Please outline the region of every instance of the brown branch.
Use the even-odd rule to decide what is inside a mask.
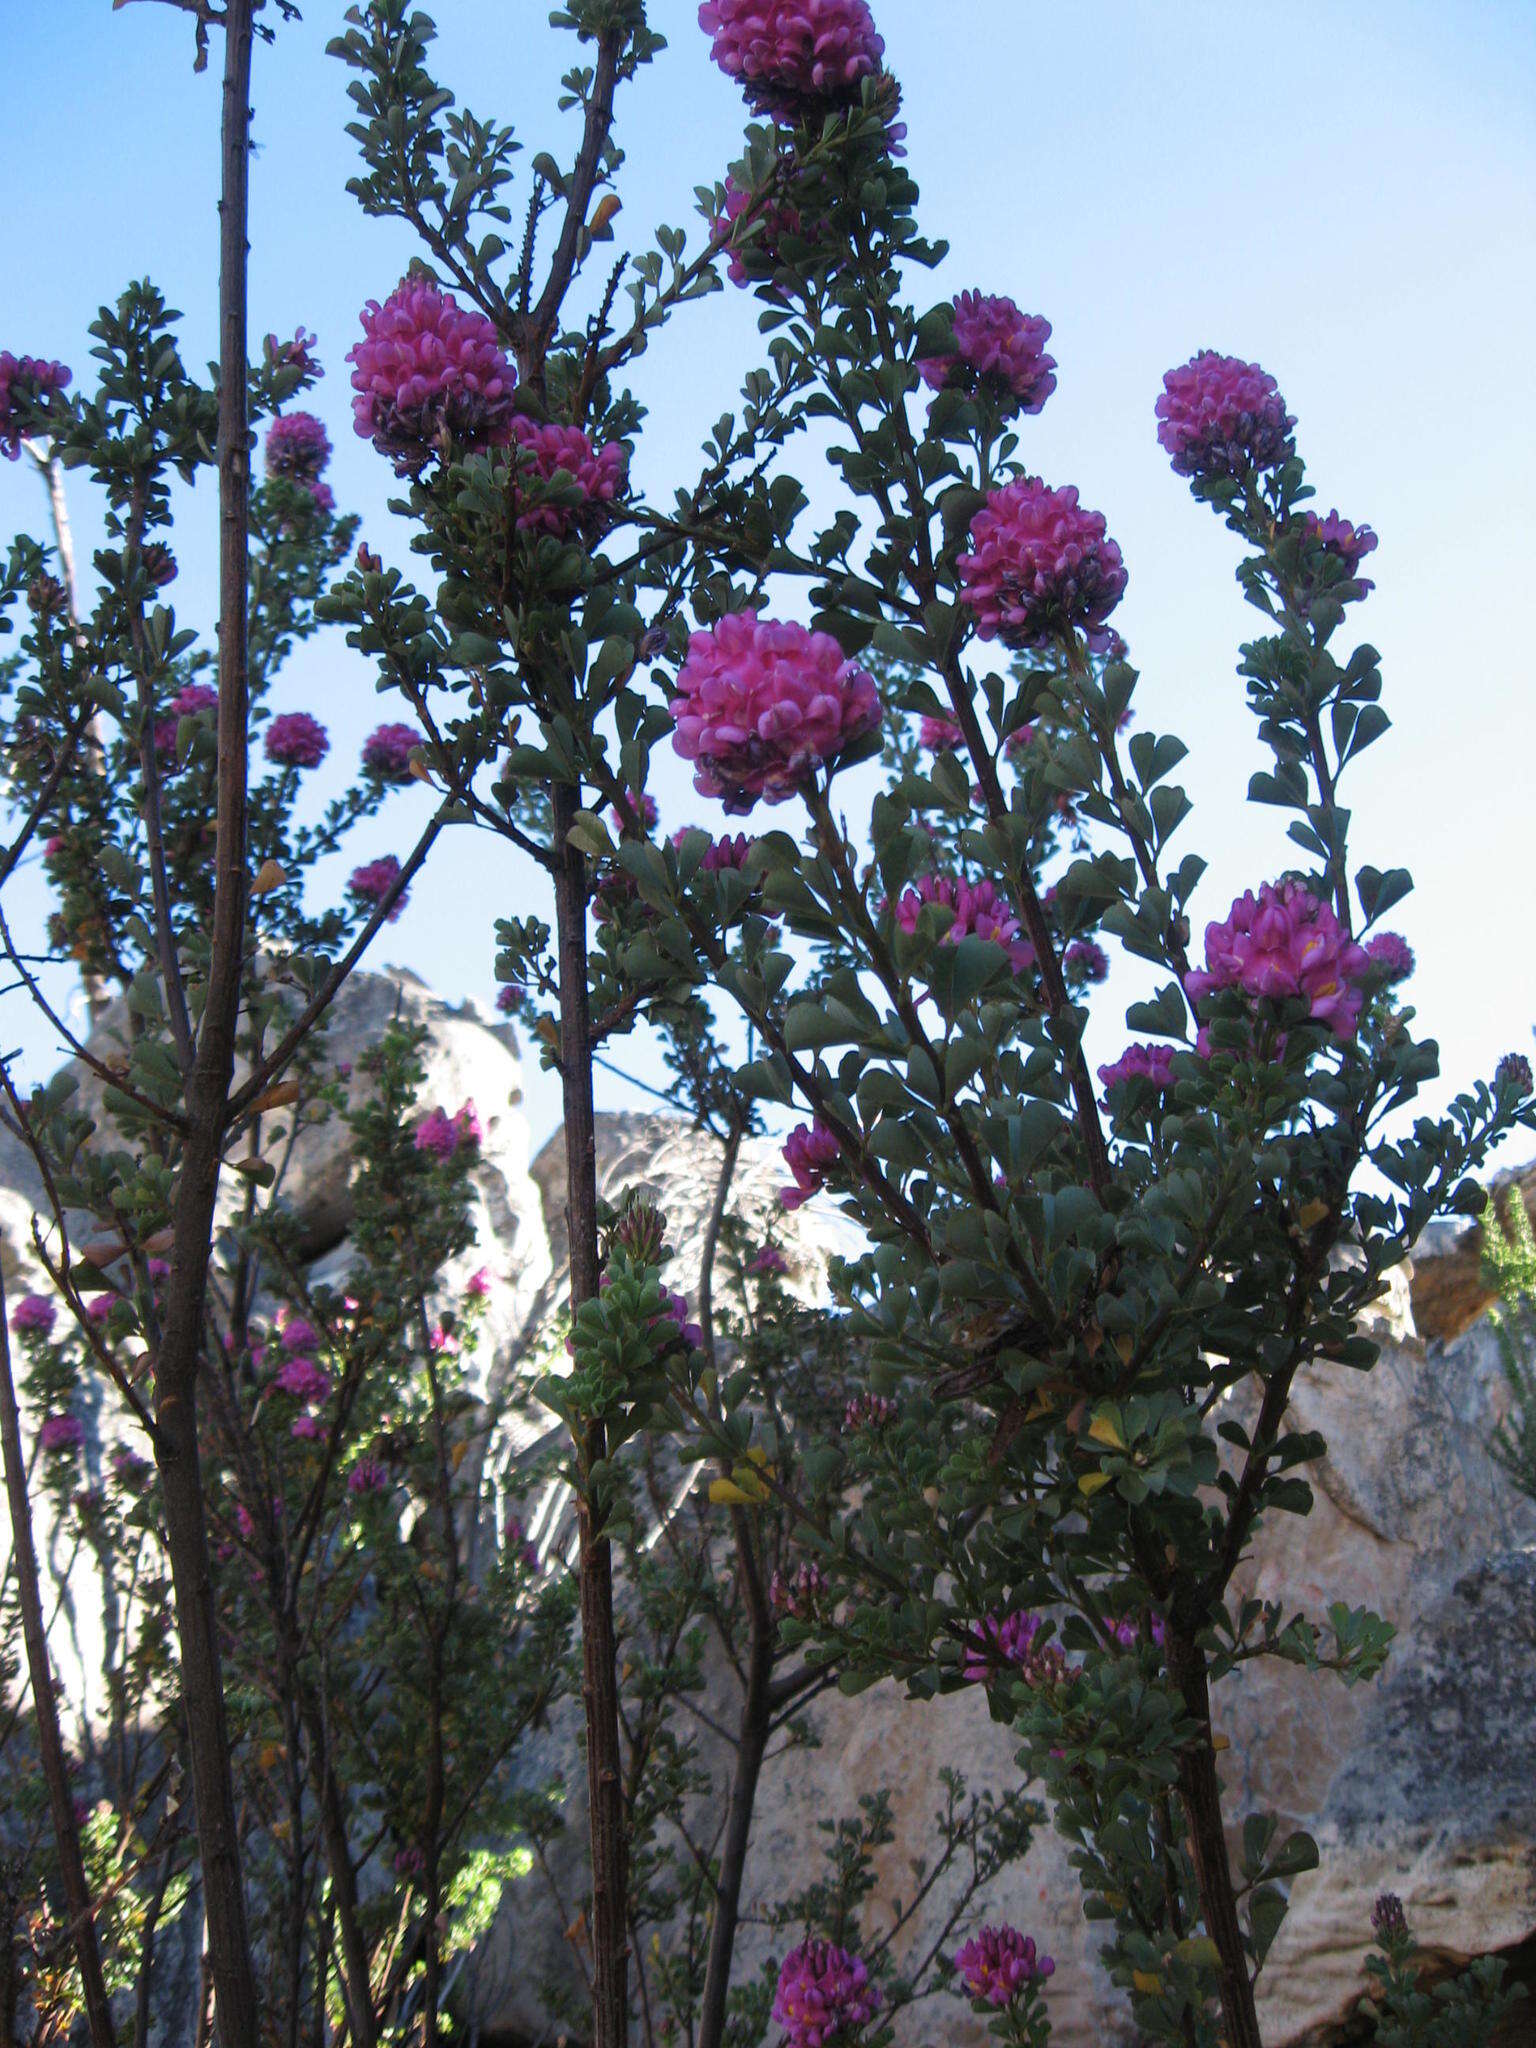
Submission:
[[[47,1784],[52,1820],[93,2048],[117,2048],[68,1777],[41,1601],[17,1402],[12,1372],[4,1284],[0,1276],[0,1440],[11,1521],[18,1592],[43,1773]],[[0,1931],[0,1940],[10,1938],[7,1929]]]

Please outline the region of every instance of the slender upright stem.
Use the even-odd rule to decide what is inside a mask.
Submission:
[[[227,0],[223,90],[218,445],[220,525],[219,687],[216,878],[210,965],[200,1030],[187,1087],[187,1129],[173,1211],[174,1243],[161,1342],[155,1362],[156,1444],[176,1605],[182,1693],[188,1733],[212,1983],[221,2048],[258,2048],[259,2007],[249,1942],[197,1428],[197,1384],[202,1355],[207,1276],[237,1033],[246,904],[248,516],[249,512],[246,272],[253,0]]]
[[[1263,2048],[1247,1955],[1244,1949],[1223,1823],[1220,1785],[1212,1734],[1207,1666],[1203,1649],[1176,1624],[1169,1624],[1166,1648],[1169,1673],[1198,1732],[1179,1757],[1179,1790],[1185,1813],[1206,1931],[1216,1948],[1225,2048]]]
[[[0,1277],[0,1440],[13,1536],[13,1558],[43,1773],[47,1788],[70,1925],[93,2048],[117,2048],[97,1939],[95,1920],[71,1798],[43,1614],[16,1395],[11,1364],[4,1287]],[[11,1928],[0,1929],[0,1939],[9,1942]]]
[[[604,1531],[606,1490],[590,1477],[607,1456],[606,1429],[600,1420],[585,1423],[576,1442],[582,1671],[592,1863],[593,2048],[625,2048],[628,2032],[627,1855],[619,1716],[611,1545]],[[560,1001],[560,1055],[563,1084],[572,1314],[599,1292],[592,1044],[587,955],[587,880],[585,859],[569,839],[581,799],[578,789],[557,784],[553,792],[553,838]]]

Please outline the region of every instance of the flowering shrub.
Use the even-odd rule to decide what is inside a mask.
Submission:
[[[759,113],[727,189],[701,187],[702,234],[596,262],[617,213],[615,104],[660,47],[638,0],[574,0],[554,18],[583,48],[562,89],[581,138],[521,163],[511,129],[463,110],[430,73],[431,22],[403,0],[368,0],[333,46],[350,73],[360,204],[419,237],[420,266],[365,313],[351,362],[354,427],[393,466],[420,587],[334,515],[319,434],[294,407],[320,374],[304,331],[243,363],[241,265],[226,265],[218,377],[189,377],[164,302],[136,285],[94,327],[97,390],[73,398],[58,366],[0,358],[0,446],[28,440],[103,496],[93,587],[66,588],[64,548],[21,539],[0,567],[0,735],[15,818],[6,871],[37,841],[51,898],[37,948],[78,965],[94,1004],[120,994],[132,1033],[70,1048],[100,1088],[102,1132],[62,1080],[8,1111],[61,1212],[88,1218],[94,1314],[58,1266],[68,1325],[17,1329],[29,1411],[58,1421],[97,1415],[155,1450],[154,1470],[54,1449],[43,1490],[105,1557],[114,1601],[142,1584],[103,1689],[192,1784],[129,1773],[88,1879],[63,1740],[40,1713],[54,1843],[37,1893],[86,1898],[68,1922],[81,1999],[46,2016],[62,2039],[100,1990],[119,1899],[154,1952],[156,1829],[201,1913],[225,2048],[344,2022],[356,2042],[448,2028],[472,1822],[546,1846],[554,1823],[501,1770],[563,1676],[564,1623],[579,1605],[591,1881],[576,1907],[596,2048],[623,2048],[637,2009],[703,2048],[776,2022],[800,2048],[860,2035],[909,1994],[861,1915],[890,1826],[883,1803],[830,1828],[831,1876],[776,1907],[778,1988],[731,1981],[753,1798],[775,1740],[821,1686],[898,1681],[918,1700],[976,1685],[1049,1797],[1140,2036],[1262,2048],[1255,1982],[1316,1846],[1222,1785],[1212,1689],[1259,1657],[1365,1683],[1387,1656],[1387,1622],[1338,1602],[1319,1615],[1245,1601],[1234,1577],[1264,1521],[1307,1511],[1319,1439],[1292,1426],[1292,1392],[1317,1363],[1372,1364],[1363,1313],[1432,1215],[1478,1208],[1477,1174],[1507,1129],[1536,1124],[1523,1054],[1404,1132],[1396,1119],[1436,1070],[1394,997],[1403,955],[1371,942],[1410,880],[1356,860],[1340,785],[1387,727],[1375,650],[1344,645],[1370,529],[1315,515],[1291,416],[1267,371],[1207,351],[1168,375],[1147,427],[1233,535],[1259,628],[1240,664],[1264,759],[1250,793],[1287,813],[1294,869],[1244,891],[1189,956],[1204,860],[1184,847],[1183,744],[1133,704],[1140,679],[1113,619],[1127,572],[1105,517],[1029,473],[1023,442],[1054,373],[1043,328],[996,294],[932,297],[881,32],[866,0],[703,0],[713,59]],[[570,1319],[538,1394],[560,1422],[574,1566],[530,1581],[525,1538],[482,1492],[478,1412],[463,1378],[485,1292],[439,1278],[466,1249],[477,1119],[421,1106],[411,1050],[391,1034],[352,1077],[326,1076],[322,1032],[348,974],[445,831],[499,838],[549,894],[498,921],[496,973],[563,1091]],[[794,1313],[765,1260],[741,1321],[669,1287],[659,1219],[598,1201],[594,1073],[642,1025],[662,1035],[673,1101],[735,1158],[769,1119],[788,1123],[786,1209],[835,1200],[852,1225],[820,1311]],[[646,498],[632,364],[718,282],[722,204],[767,338],[693,474]],[[400,711],[316,825],[294,821],[295,774],[249,778],[249,746],[286,653],[337,624]],[[287,1141],[345,1112],[360,1165],[347,1294],[319,1283],[279,1193]],[[221,632],[204,647],[170,604],[172,484],[206,470],[221,449]],[[721,1843],[687,1834],[700,1765],[679,1718],[713,1631],[741,1706]],[[647,824],[652,760],[670,745],[732,814],[779,806],[777,828],[721,841]],[[358,865],[353,840],[419,750],[434,802],[414,845]],[[1020,1805],[946,1821],[945,1848],[995,1872],[1020,1836]],[[243,221],[249,93],[228,91],[224,203]],[[302,769],[323,738],[292,713],[266,727],[276,766]],[[1038,1976],[996,2012],[1021,2043],[1044,2038]],[[813,425],[831,465],[815,505],[788,465]],[[250,0],[197,18],[249,56]],[[996,1928],[972,1950],[978,1982],[1018,1961]],[[1095,1080],[1086,1048],[1102,1025],[1131,1049]],[[266,422],[270,470],[251,482],[233,454]],[[1150,992],[1121,1004],[1119,955],[1138,960]],[[700,1264],[730,1242],[724,1181]]]

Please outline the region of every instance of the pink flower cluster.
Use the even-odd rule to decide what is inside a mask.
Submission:
[[[1309,537],[1329,555],[1346,563],[1353,577],[1364,557],[1375,550],[1379,543],[1377,534],[1367,525],[1356,525],[1344,518],[1334,509],[1323,518],[1310,511],[1303,515],[1303,525]],[[1363,594],[1375,587],[1370,580],[1356,577]]]
[[[1063,975],[1069,984],[1102,983],[1107,977],[1109,970],[1109,960],[1102,947],[1092,939],[1077,939],[1066,945],[1062,958]]]
[[[756,841],[744,833],[724,835],[714,838],[703,856],[702,867],[707,872],[741,871]]]
[[[1533,1074],[1530,1060],[1525,1055],[1515,1052],[1509,1052],[1502,1056],[1496,1064],[1494,1079],[1495,1090],[1514,1089],[1522,1098],[1531,1095],[1533,1085]]]
[[[1007,1667],[1033,1687],[1057,1687],[1075,1674],[1055,1641],[1035,1642],[1044,1625],[1042,1616],[1025,1610],[1016,1610],[1003,1617],[989,1615],[969,1630],[962,1672],[966,1681],[989,1684]]]
[[[371,300],[362,311],[364,339],[350,351],[355,431],[392,459],[398,472],[405,475],[421,469],[444,436],[463,451],[505,444],[511,435],[511,408],[516,375],[491,321],[477,310],[465,310],[428,279],[406,278],[382,305]]]
[[[182,688],[171,701],[166,717],[155,722],[153,738],[157,754],[163,758],[174,757],[180,721],[184,718],[193,718],[218,709],[218,690],[210,685],[190,684]]]
[[[1289,454],[1294,417],[1289,415],[1274,378],[1257,365],[1205,349],[1185,364],[1164,374],[1164,391],[1157,401],[1158,438],[1178,474],[1197,479],[1237,478],[1249,469],[1264,471],[1277,467]]]
[[[835,1134],[818,1118],[810,1125],[800,1125],[792,1132],[782,1148],[783,1156],[792,1173],[794,1185],[780,1190],[779,1201],[786,1210],[796,1210],[823,1189],[825,1172],[841,1158],[841,1147]]]
[[[1009,405],[1008,409],[1037,415],[1056,386],[1056,361],[1044,351],[1052,328],[1043,317],[1024,315],[1010,298],[966,291],[955,300],[953,310],[954,351],[941,357],[921,359],[917,366],[925,382],[934,390],[959,389],[970,392],[979,388]]]
[[[698,15],[700,28],[712,37],[712,60],[745,90],[749,101],[756,109],[788,121],[821,107],[851,104],[859,99],[862,80],[881,71],[885,48],[865,0],[703,0]]]
[[[844,1432],[879,1431],[895,1419],[897,1412],[896,1403],[888,1398],[871,1392],[866,1392],[846,1402],[843,1422]]]
[[[56,1305],[49,1297],[33,1294],[19,1298],[12,1313],[12,1328],[25,1335],[45,1337],[52,1333],[56,1320]]]
[[[269,429],[265,446],[265,468],[269,477],[290,481],[305,490],[319,511],[328,513],[334,506],[334,494],[321,479],[333,451],[324,425],[315,415],[301,411],[275,417]]]
[[[680,1293],[662,1289],[663,1307],[661,1319],[674,1323],[678,1337],[690,1349],[699,1349],[703,1343],[703,1331],[700,1325],[689,1320],[689,1308],[686,1298]]]
[[[1007,1926],[984,1927],[956,1953],[954,1965],[971,1997],[997,2008],[1007,2007],[1022,1990],[1053,1975],[1055,1966],[1052,1957],[1039,1955],[1034,1940]]]
[[[541,485],[548,485],[560,473],[578,488],[582,502],[577,506],[546,501],[539,496],[516,518],[517,529],[561,537],[594,523],[625,486],[628,470],[628,451],[621,442],[609,442],[597,449],[583,431],[573,426],[536,422],[519,414],[511,420],[511,434],[520,452],[520,469]]]
[[[508,983],[499,987],[496,999],[496,1008],[500,1014],[513,1014],[520,1008],[526,997],[526,989],[522,984]]]
[[[44,404],[66,388],[71,380],[71,371],[59,362],[23,356],[19,358],[8,351],[0,351],[0,452],[13,461],[19,457],[23,435],[27,431],[21,418],[24,407]]]
[[[382,1461],[372,1453],[367,1453],[355,1462],[347,1474],[347,1491],[356,1496],[380,1493],[388,1489],[389,1481],[388,1472]]]
[[[770,1603],[775,1611],[799,1619],[808,1619],[825,1590],[825,1577],[819,1564],[812,1560],[805,1560],[788,1578],[778,1569],[772,1574],[769,1592]]]
[[[274,1383],[279,1390],[290,1398],[303,1403],[319,1403],[328,1399],[331,1389],[330,1377],[312,1357],[297,1355],[286,1358],[276,1374]]]
[[[473,1102],[466,1102],[457,1114],[451,1117],[439,1106],[434,1108],[417,1124],[414,1137],[414,1148],[440,1161],[451,1159],[461,1150],[477,1149],[482,1141],[483,1133]]]
[[[1239,988],[1252,999],[1308,999],[1311,1017],[1347,1041],[1355,1035],[1370,963],[1367,953],[1349,937],[1331,907],[1299,881],[1263,885],[1237,899],[1225,921],[1206,926],[1206,969],[1191,971],[1185,984],[1194,1002],[1220,989]]]
[[[625,806],[615,804],[609,812],[609,823],[622,836],[633,836],[638,831],[642,835],[654,828],[659,820],[659,809],[656,799],[647,792],[630,791],[625,792]]]
[[[926,875],[904,891],[895,908],[897,925],[910,936],[917,932],[922,911],[930,904],[953,912],[953,918],[940,943],[958,945],[963,938],[972,936],[993,942],[1005,950],[1014,973],[1021,974],[1034,965],[1035,955],[1032,945],[1020,936],[1019,921],[990,879],[973,880],[945,875]]]
[[[412,749],[421,743],[421,735],[415,726],[401,722],[381,724],[365,740],[362,752],[362,762],[365,772],[386,783],[405,783],[411,779],[410,756]]]
[[[323,368],[313,352],[317,338],[300,325],[291,340],[281,341],[272,333],[265,335],[264,354],[267,361],[274,368],[295,368],[308,377],[318,376]]]
[[[788,1262],[781,1251],[773,1244],[764,1244],[750,1263],[748,1270],[753,1274],[768,1277],[780,1277],[788,1271]]]
[[[786,1956],[780,1966],[772,2013],[773,2021],[784,2030],[791,2048],[826,2048],[827,2043],[850,2036],[871,2021],[882,2004],[879,1989],[870,1982],[866,1964],[854,1954],[826,1940],[810,1938]]]
[[[960,750],[966,744],[963,729],[955,720],[929,714],[922,717],[919,728],[919,743],[923,748],[935,752]]]
[[[348,893],[361,904],[376,906],[382,903],[399,878],[401,867],[397,857],[391,854],[361,865],[352,872],[348,885]],[[387,922],[395,922],[404,910],[410,892],[406,890],[401,892],[388,914]]]
[[[1172,1065],[1175,1053],[1173,1048],[1157,1045],[1132,1044],[1114,1063],[1101,1065],[1098,1070],[1099,1077],[1107,1092],[1123,1085],[1134,1077],[1144,1077],[1160,1090],[1168,1088],[1173,1080]]]
[[[734,242],[735,223],[755,204],[756,196],[731,176],[726,176],[723,207],[710,224],[712,246],[727,251],[727,273],[732,283],[743,287],[755,282],[750,264],[757,263],[778,266],[781,238],[820,239],[814,228],[806,225],[799,210],[786,199],[775,194],[766,198],[755,208],[748,232],[739,247]]]
[[[268,759],[280,767],[301,770],[317,767],[330,749],[326,729],[310,714],[301,711],[282,714],[273,719],[266,733],[264,751]]]
[[[78,1417],[69,1412],[59,1412],[44,1418],[39,1431],[39,1445],[46,1454],[72,1454],[82,1445],[84,1434],[83,1427]]]
[[[1365,949],[1368,958],[1374,967],[1390,982],[1401,981],[1411,976],[1415,968],[1415,956],[1410,946],[1398,933],[1380,932],[1368,940]]]
[[[727,615],[710,631],[693,633],[670,708],[676,723],[673,746],[682,757],[695,763],[695,787],[703,794],[722,799],[728,812],[748,812],[759,798],[775,804],[798,792],[818,767],[834,764],[855,742],[879,728],[881,706],[871,677],[847,659],[832,636],[793,623],[766,621],[750,611]]]
[[[973,613],[980,636],[1019,650],[1036,647],[1061,634],[1082,629],[1090,648],[1102,652],[1110,638],[1106,621],[1124,593],[1127,577],[1119,547],[1108,535],[1104,515],[1081,508],[1075,488],[1052,489],[1037,479],[1022,478],[991,492],[970,526],[971,551],[956,562],[964,601]]]

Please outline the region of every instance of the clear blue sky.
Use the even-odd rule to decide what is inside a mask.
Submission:
[[[1536,8],[1527,0],[1158,0],[1065,7],[1034,0],[874,0],[904,97],[925,228],[952,245],[932,296],[974,285],[1052,320],[1060,388],[1025,434],[1031,467],[1105,511],[1131,571],[1118,619],[1142,672],[1141,717],[1184,734],[1195,813],[1181,842],[1209,855],[1200,921],[1285,861],[1277,816],[1241,800],[1259,753],[1233,662],[1252,620],[1233,582],[1234,541],[1168,471],[1151,412],[1163,369],[1206,345],[1260,359],[1282,383],[1320,499],[1380,532],[1361,628],[1382,650],[1393,731],[1352,774],[1356,859],[1411,863],[1420,886],[1396,918],[1419,954],[1413,995],[1457,1082],[1530,1042],[1536,990],[1528,888],[1533,719],[1529,625],[1536,554]],[[213,354],[217,73],[193,78],[187,20],[161,5],[55,0],[46,8],[7,7],[1,346],[87,365],[86,323],[130,276],[151,274],[185,315],[189,359]],[[388,291],[413,249],[406,232],[364,219],[343,188],[355,165],[342,68],[322,54],[343,0],[306,0],[303,22],[256,56],[252,331],[316,329],[329,376],[317,399],[338,447],[331,481],[386,557],[410,559],[385,510],[391,477],[350,428],[345,363],[362,301]],[[710,66],[691,0],[653,0],[652,19],[673,43],[624,104],[621,242],[644,247],[657,220],[695,226],[692,193],[734,155],[744,119],[737,93]],[[547,29],[543,0],[438,0],[438,73],[477,112],[512,121],[528,148],[571,149],[551,89],[573,46]],[[531,905],[530,875],[482,835],[461,835],[437,856],[381,956],[411,965],[446,995],[493,994],[493,917]],[[686,472],[703,430],[729,404],[756,342],[754,301],[729,287],[676,329],[635,380],[653,414],[638,471],[652,485]],[[329,636],[289,669],[279,706],[319,712],[345,762],[382,710],[358,660]],[[182,612],[212,615],[214,533],[212,500],[198,499],[180,536]],[[42,524],[42,504],[26,468],[0,463],[0,536]],[[424,798],[412,791],[360,838],[357,859],[403,843]],[[670,756],[656,776],[665,827],[708,813]],[[54,1051],[15,998],[0,1027],[39,1073]],[[548,1082],[528,1077],[539,1132],[558,1114]],[[78,492],[75,513],[88,549],[92,508]]]

